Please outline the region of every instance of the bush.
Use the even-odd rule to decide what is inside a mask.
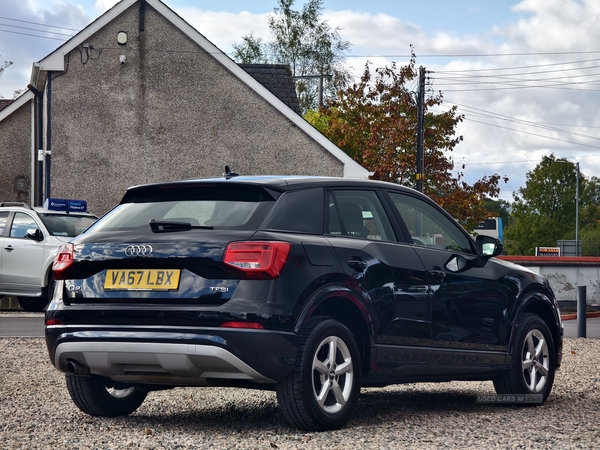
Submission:
[[[582,248],[582,256],[600,256],[600,227],[596,227],[592,228],[587,227],[582,229],[580,233],[580,237]]]

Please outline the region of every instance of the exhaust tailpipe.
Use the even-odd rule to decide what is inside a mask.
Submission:
[[[90,374],[90,369],[87,367],[80,364],[76,361],[70,358],[67,362],[67,370],[70,375],[79,376],[89,376]]]

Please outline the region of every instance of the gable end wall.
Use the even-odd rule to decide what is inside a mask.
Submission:
[[[101,215],[117,203],[127,187],[143,183],[222,175],[225,165],[244,175],[262,174],[343,176],[343,164],[264,99],[147,4],[144,32],[139,32],[139,6],[135,4],[86,41],[90,48],[78,47],[66,57],[66,72],[52,74],[52,197],[86,198],[92,211]],[[118,31],[127,31],[128,41],[124,47],[116,43]],[[121,55],[125,55],[125,64],[118,63]]]

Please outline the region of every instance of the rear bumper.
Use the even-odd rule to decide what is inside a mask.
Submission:
[[[260,384],[274,384],[293,370],[297,351],[297,338],[295,334],[260,330],[206,329],[193,331],[187,330],[108,330],[93,326],[82,327],[48,326],[46,330],[46,339],[51,361],[58,370],[67,373],[68,362],[73,361],[88,369],[91,374],[104,376],[123,382],[172,385],[201,385],[206,379],[243,380]]]

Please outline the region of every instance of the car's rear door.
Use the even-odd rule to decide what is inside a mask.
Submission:
[[[383,198],[377,190],[355,189],[335,189],[327,192],[326,233],[346,273],[353,281],[353,288],[370,303],[376,341],[377,363],[376,376],[395,378],[429,374],[431,346],[431,337],[426,276],[421,262],[410,245],[398,241]]]

